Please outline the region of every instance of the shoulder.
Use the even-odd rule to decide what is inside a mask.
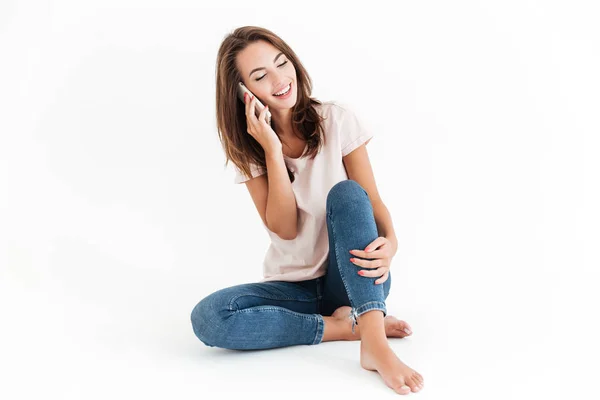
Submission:
[[[339,101],[333,100],[329,100],[331,101],[323,101],[322,104],[317,107],[317,110],[321,112],[323,114],[338,113],[343,112],[347,109],[347,105],[346,104]]]
[[[347,103],[342,101],[333,100],[325,102],[321,105],[321,112],[324,116],[328,117],[330,116],[333,122],[340,122],[347,118],[356,118],[357,116],[355,110],[351,105]]]
[[[328,126],[336,125],[339,126],[342,121],[349,115],[351,116],[355,114],[352,109],[347,103],[331,100],[333,101],[325,101],[317,107],[317,110],[323,118],[325,122]]]

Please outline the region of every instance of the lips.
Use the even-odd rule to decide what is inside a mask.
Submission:
[[[273,94],[275,97],[276,93],[279,93],[286,89],[289,85],[291,90],[291,82],[287,84],[283,86],[277,90],[276,90]]]

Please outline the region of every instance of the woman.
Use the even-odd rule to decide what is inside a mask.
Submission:
[[[291,48],[270,30],[251,26],[239,28],[225,38],[218,51],[216,104],[218,131],[228,160],[236,166],[235,183],[245,183],[271,240],[263,265],[264,278],[259,282],[242,284],[219,290],[202,299],[193,309],[191,317],[194,333],[206,345],[238,350],[263,349],[303,344],[311,345],[334,340],[361,340],[360,361],[363,368],[379,372],[387,385],[400,394],[416,392],[424,386],[422,376],[399,360],[388,344],[387,337],[404,337],[411,334],[409,325],[387,314],[385,302],[391,286],[390,262],[397,249],[397,242],[389,212],[379,196],[365,146],[373,135],[363,129],[355,115],[347,108],[333,102],[321,102],[311,98],[312,84],[307,72]],[[243,104],[237,97],[237,86],[240,81],[266,106],[259,116],[255,116],[256,97],[246,98]],[[271,125],[266,120],[267,109],[271,114]]]

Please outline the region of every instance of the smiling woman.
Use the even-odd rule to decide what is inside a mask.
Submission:
[[[230,160],[237,170],[241,171],[247,176],[252,176],[252,170],[265,170],[267,166],[266,153],[261,138],[267,144],[280,143],[284,148],[284,154],[296,153],[298,147],[307,147],[306,156],[314,158],[325,140],[320,116],[316,108],[322,102],[311,97],[312,83],[310,76],[293,50],[280,38],[272,32],[263,28],[250,26],[238,28],[224,40],[218,52],[217,63],[216,117],[219,136],[227,158],[226,165]],[[257,129],[256,136],[251,133],[252,121],[248,121],[245,110],[242,103],[237,102],[235,95],[238,82],[242,82],[245,86],[263,105],[267,106],[271,116],[271,128]],[[289,168],[285,168],[291,181],[295,179]],[[288,87],[288,92],[280,95]]]
[[[390,263],[398,248],[390,215],[379,195],[365,145],[375,136],[366,129],[351,108],[331,101],[321,102],[311,97],[311,80],[295,53],[282,39],[264,28],[248,26],[239,28],[225,37],[218,52],[216,105],[218,131],[228,161],[233,161],[236,170],[235,183],[245,183],[271,241],[263,262],[263,278],[258,282],[240,284],[219,290],[203,298],[192,310],[191,320],[194,333],[205,345],[234,349],[263,349],[304,344],[311,345],[334,340],[361,340],[361,367],[379,372],[388,386],[401,394],[419,391],[423,384],[422,376],[399,360],[387,343],[387,337],[404,337],[412,334],[409,324],[388,315],[385,302],[391,287]],[[255,97],[237,101],[237,89],[240,81]],[[256,117],[254,100],[258,98],[265,107]],[[267,107],[272,116],[271,126],[265,121]]]

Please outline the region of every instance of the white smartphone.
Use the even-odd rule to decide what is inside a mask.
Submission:
[[[241,101],[245,104],[244,99],[244,94],[246,93],[250,96],[254,96],[254,94],[240,81],[238,85],[238,96]],[[256,101],[255,99],[255,113],[257,117],[258,117],[265,107],[255,95]],[[269,110],[267,110],[265,118],[267,123],[270,125],[271,123],[271,114]]]

